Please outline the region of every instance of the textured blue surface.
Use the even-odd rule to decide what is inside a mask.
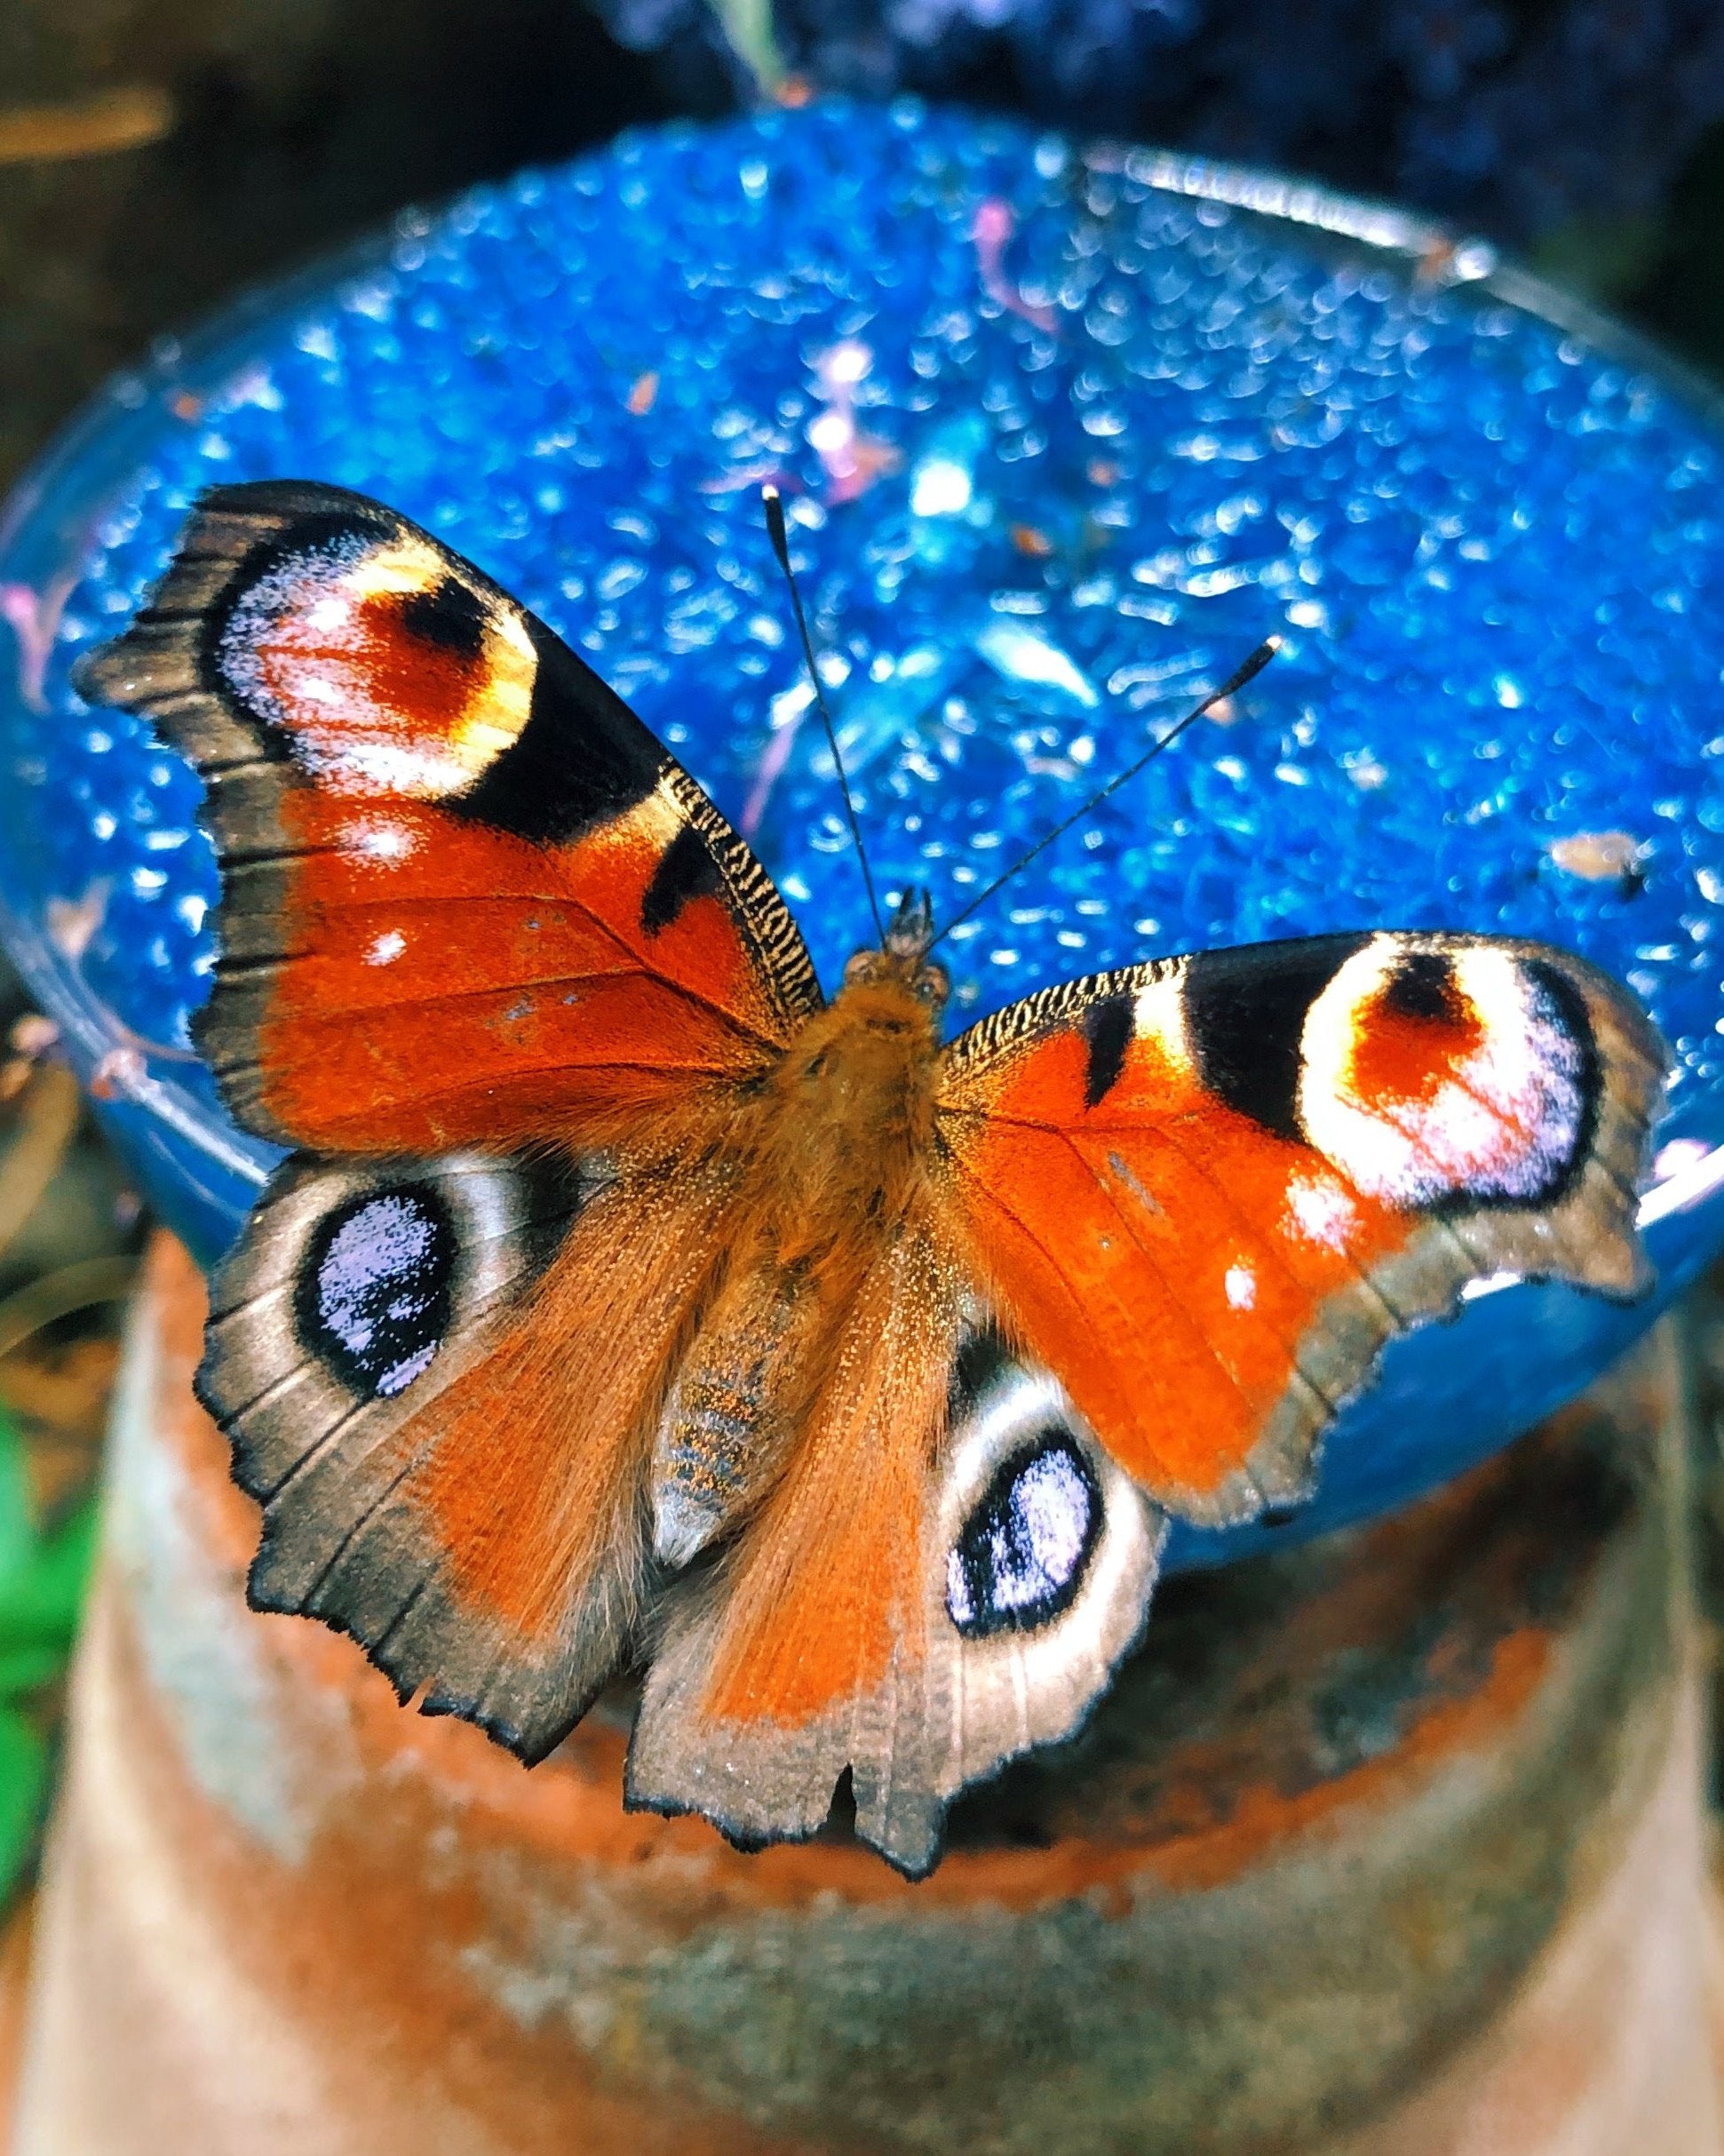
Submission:
[[[1277,199],[1227,172],[1138,155],[1085,164],[1061,140],[950,114],[838,106],[626,139],[582,163],[475,195],[123,383],[21,498],[0,553],[0,596],[18,662],[0,686],[0,874],[15,949],[100,1086],[158,1204],[206,1252],[230,1235],[266,1151],[225,1127],[182,1044],[211,960],[215,875],[191,774],[133,719],[79,705],[67,668],[135,608],[197,489],[217,479],[315,475],[382,496],[497,575],[588,655],[757,840],[831,983],[866,920],[829,765],[817,746],[758,507],[762,479],[781,484],[878,878],[927,882],[948,915],[1274,628],[1288,643],[1225,724],[1207,720],[953,938],[958,1016],[975,1015],[1057,976],[1178,949],[1369,924],[1515,930],[1579,948],[1636,985],[1678,1054],[1665,1168],[1699,1176],[1724,1125],[1724,449],[1713,418],[1644,362],[1513,303],[1539,296],[1394,216],[1306,197],[1309,229],[1213,198]],[[1647,1316],[1522,1285],[1395,1349],[1381,1388],[1347,1418],[1305,1529],[1400,1497],[1498,1443],[1590,1375]],[[1654,1245],[1672,1286],[1724,1236],[1724,1203],[1679,1206],[1671,1183]]]

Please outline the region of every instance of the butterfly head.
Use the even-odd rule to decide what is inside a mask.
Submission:
[[[885,932],[880,947],[858,951],[846,965],[845,977],[846,985],[861,982],[893,982],[903,984],[937,1013],[943,1006],[950,991],[949,977],[943,967],[928,957],[934,936],[931,895],[926,889],[914,887],[906,891]]]

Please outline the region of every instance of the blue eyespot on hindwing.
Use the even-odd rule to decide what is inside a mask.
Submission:
[[[426,1370],[450,1330],[457,1238],[449,1205],[434,1187],[420,1181],[360,1190],[319,1221],[305,1253],[294,1300],[300,1341],[354,1395],[363,1399],[393,1397]]]
[[[1033,1630],[1064,1611],[1076,1597],[1102,1526],[1102,1494],[1094,1471],[1070,1436],[1058,1431],[1046,1433],[1004,1460],[966,1521],[947,1558],[947,1610],[957,1630],[966,1638],[978,1638],[1001,1630]]]

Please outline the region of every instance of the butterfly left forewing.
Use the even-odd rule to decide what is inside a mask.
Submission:
[[[606,1145],[758,1077],[820,999],[807,953],[783,903],[747,847],[647,728],[567,645],[475,567],[382,504],[311,481],[216,488],[201,497],[164,577],[127,632],[83,662],[77,681],[86,697],[146,713],[200,770],[223,883],[214,990],[194,1030],[233,1114],[261,1136],[321,1152],[420,1153],[543,1142]]]
[[[1313,939],[1129,968],[1055,989],[981,1022],[949,1051],[939,1117],[957,1236],[1005,1333],[1027,1356],[1057,1374],[1081,1416],[1148,1493],[1191,1519],[1219,1524],[1305,1494],[1314,1447],[1340,1404],[1366,1382],[1385,1341],[1410,1325],[1450,1311],[1468,1284],[1504,1270],[1632,1294],[1644,1281],[1633,1206],[1665,1063],[1662,1046],[1629,994],[1577,958],[1503,938],[1381,935]]]

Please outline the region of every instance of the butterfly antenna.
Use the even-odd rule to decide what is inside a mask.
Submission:
[[[768,535],[789,591],[809,680],[839,783],[850,833],[855,847],[878,941],[885,946],[886,929],[831,716],[825,700],[798,584],[790,560],[783,508],[778,489],[769,484],[762,488],[762,498]]]
[[[937,945],[992,898],[1010,880],[1073,826],[1089,815],[1102,802],[1137,776],[1203,715],[1247,685],[1274,657],[1283,640],[1271,635],[1224,682],[1208,693],[1142,755],[1117,775],[1020,856],[1005,871],[943,926],[928,948]]]

